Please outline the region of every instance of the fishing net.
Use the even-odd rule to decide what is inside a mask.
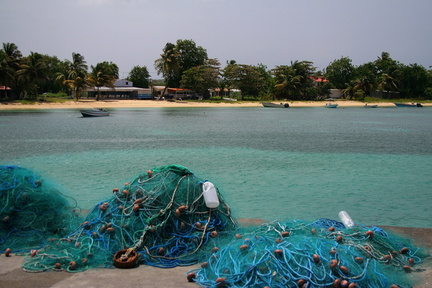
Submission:
[[[3,251],[10,249],[14,252],[22,252],[41,247],[45,245],[47,239],[54,237],[60,237],[66,235],[75,229],[80,220],[79,216],[80,212],[72,198],[69,198],[62,194],[50,183],[42,179],[43,178],[28,169],[17,166],[0,166],[0,250]]]
[[[416,267],[422,260],[421,252],[406,240],[390,235],[382,229],[375,227],[370,228],[362,226],[347,228],[340,222],[325,219],[321,219],[315,222],[305,222],[299,221],[267,223],[253,229],[238,231],[233,236],[230,244],[214,252],[206,261],[201,264],[201,268],[189,271],[187,275],[188,280],[197,282],[200,286],[207,287],[347,287],[351,288],[360,287],[411,287],[405,278],[405,273],[423,270]]]
[[[26,256],[23,269],[30,272],[37,272],[49,269],[65,269],[71,272],[83,271],[91,267],[111,267],[115,264],[119,268],[132,267],[138,263],[166,268],[197,263],[205,258],[218,240],[236,228],[236,224],[231,215],[230,208],[216,188],[219,205],[215,208],[208,208],[203,193],[203,181],[199,179],[187,168],[179,165],[170,165],[152,169],[137,176],[121,189],[114,188],[111,197],[95,205],[78,228],[66,237],[53,240],[38,251]],[[113,261],[114,254],[117,261]]]
[[[215,186],[212,200],[206,192],[211,183],[197,178],[188,168],[178,165],[167,165],[141,173],[120,188],[114,188],[107,199],[96,204],[78,224],[73,223],[79,217],[59,192],[42,183],[41,178],[28,170],[13,166],[1,167],[1,236],[2,246],[31,247],[43,244],[42,248],[26,253],[23,269],[29,272],[39,272],[52,269],[79,272],[89,268],[112,267],[127,268],[142,264],[166,268],[201,263],[201,268],[189,271],[186,278],[204,287],[378,287],[410,287],[411,280],[406,277],[410,272],[422,271],[419,264],[426,255],[407,240],[388,233],[380,228],[357,225],[346,228],[342,222],[326,219],[311,222],[299,221],[275,222],[239,228],[232,216],[230,208]]]

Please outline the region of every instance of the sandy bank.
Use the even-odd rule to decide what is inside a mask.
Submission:
[[[146,108],[185,107],[191,108],[196,107],[219,107],[223,108],[234,107],[262,107],[261,102],[230,102],[218,103],[196,102],[182,102],[178,101],[174,102],[151,100],[101,100],[99,101],[83,99],[78,101],[69,101],[62,103],[42,103],[30,104],[8,103],[0,103],[0,110],[21,110],[44,109],[90,109],[94,107],[111,108]],[[321,101],[289,101],[290,107],[320,107],[325,105],[325,102]],[[359,107],[364,106],[364,102],[340,100],[331,103],[338,103],[340,107]],[[389,102],[390,103],[368,103],[368,105],[376,104],[380,107],[395,107],[393,103]],[[429,103],[424,106],[432,106]]]

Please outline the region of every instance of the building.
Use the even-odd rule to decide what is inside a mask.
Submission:
[[[153,99],[152,88],[142,88],[133,86],[133,82],[126,79],[117,79],[114,84],[114,87],[88,87],[82,92],[87,93],[87,98],[96,98],[97,94],[99,93],[101,99]]]

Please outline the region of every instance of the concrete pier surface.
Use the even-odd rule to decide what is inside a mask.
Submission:
[[[25,288],[29,287],[38,288],[76,288],[80,287],[93,288],[131,288],[135,287],[158,288],[196,288],[201,287],[195,283],[188,282],[186,278],[186,272],[198,267],[198,265],[165,269],[142,265],[132,269],[92,269],[82,272],[74,273],[49,271],[38,273],[31,273],[23,271],[21,266],[25,257],[13,255],[6,258],[4,254],[0,256],[0,288]],[[428,255],[432,254],[432,229],[420,228],[413,228],[386,226],[379,226],[387,231],[408,239],[413,239],[415,246],[426,248]],[[432,287],[432,259],[429,255],[419,267],[424,268],[424,272],[415,272],[407,274],[408,277],[415,277],[417,284],[413,287],[418,288],[427,288]]]

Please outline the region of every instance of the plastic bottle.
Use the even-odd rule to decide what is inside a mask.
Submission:
[[[206,206],[209,208],[216,208],[218,207],[220,203],[219,202],[217,191],[213,183],[207,181],[203,183],[202,182],[203,194]]]
[[[353,221],[349,215],[346,211],[340,211],[339,214],[338,214],[341,221],[347,229],[348,228],[353,227],[355,225]]]

